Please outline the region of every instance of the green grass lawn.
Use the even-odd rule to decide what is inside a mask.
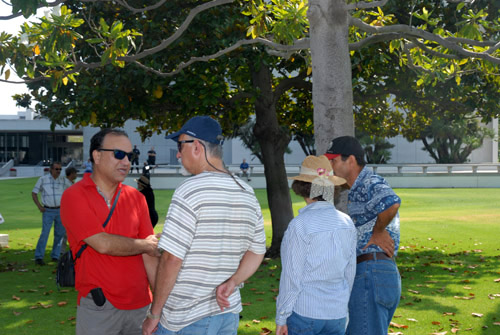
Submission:
[[[500,334],[500,245],[498,241],[500,234],[500,189],[399,189],[395,190],[403,201],[400,212],[402,241],[398,259],[398,264],[403,280],[402,300],[393,320],[392,334],[453,334],[454,329],[459,329],[457,334]],[[41,227],[41,216],[31,199],[31,190],[37,178],[0,180],[0,210],[6,221],[0,228],[0,233],[9,233],[9,248],[0,249],[0,334],[73,334],[75,329],[76,303],[76,293],[73,289],[57,290],[54,280],[55,264],[42,267],[35,266],[33,261],[34,251]],[[240,324],[239,334],[261,334],[266,328],[274,332],[275,299],[279,285],[280,267],[279,260],[265,260],[256,274],[248,280],[242,292],[244,307]],[[155,190],[156,204],[160,217],[165,217],[172,191]],[[271,228],[265,190],[256,190],[266,221],[266,232],[270,243]],[[304,205],[302,199],[292,196],[295,212]],[[160,233],[162,226],[161,221],[155,230]],[[47,251],[51,249],[52,238],[51,234]]]

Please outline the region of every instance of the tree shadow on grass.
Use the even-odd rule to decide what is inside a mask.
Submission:
[[[74,326],[73,322],[76,315],[76,291],[72,288],[62,288],[58,290],[55,281],[56,262],[49,262],[44,266],[36,266],[32,259],[33,255],[32,251],[24,249],[2,248],[0,252],[0,294],[0,334],[63,334],[74,333]]]
[[[495,331],[500,331],[500,326],[494,326],[495,318],[495,313],[480,313],[485,310],[494,309],[498,312],[500,301],[500,294],[497,298],[494,294],[500,292],[488,292],[496,289],[494,280],[498,275],[498,270],[500,266],[500,256],[484,256],[480,249],[449,253],[436,249],[426,249],[408,248],[399,252],[397,263],[402,277],[402,298],[396,313],[410,315],[414,311],[430,312],[425,315],[433,318],[437,328],[446,327],[435,320],[442,320],[443,324],[449,324],[450,330],[453,328],[478,331],[479,325],[488,326],[482,330],[482,334],[496,334]],[[438,319],[437,316],[444,316],[444,318]],[[481,320],[473,320],[477,317]],[[500,284],[497,290],[500,291]],[[425,320],[426,323],[432,320]],[[490,308],[496,305],[496,308]]]

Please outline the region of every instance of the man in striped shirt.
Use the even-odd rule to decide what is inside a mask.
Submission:
[[[153,302],[143,325],[143,334],[189,334],[237,334],[239,319],[239,313],[242,309],[239,286],[256,271],[262,260],[265,252],[265,235],[261,210],[252,188],[240,179],[229,173],[224,167],[222,159],[222,133],[219,123],[207,116],[198,116],[192,118],[177,132],[165,137],[177,141],[178,147],[177,157],[182,160],[183,167],[194,176],[185,180],[175,191],[167,215],[163,232],[158,246],[163,252],[159,264]]]
[[[50,167],[50,173],[41,177],[37,182],[32,191],[32,198],[42,215],[42,230],[35,251],[35,263],[38,265],[45,265],[44,258],[46,246],[50,231],[54,222],[54,234],[53,245],[51,255],[52,261],[58,262],[63,239],[66,233],[60,217],[60,202],[64,190],[73,184],[68,179],[61,176],[62,167],[60,162],[53,162]],[[41,202],[39,201],[38,194],[41,193]]]

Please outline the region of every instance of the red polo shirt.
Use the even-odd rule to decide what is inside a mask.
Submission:
[[[122,190],[114,211],[105,229],[102,226],[110,211],[102,195],[98,193],[96,185],[91,178],[91,174],[85,174],[82,180],[76,183],[64,192],[61,201],[61,218],[66,230],[70,247],[74,257],[84,243],[83,240],[89,237],[102,232],[138,239],[142,239],[154,233],[150,220],[146,201],[144,196],[134,188],[120,183],[111,202],[112,204],[119,189]],[[141,308],[151,303],[152,297],[143,260],[142,255],[128,256],[112,256],[100,253],[88,246],[79,259],[76,260],[76,270],[75,287],[78,292],[78,305],[81,297],[86,297],[92,288],[101,287],[107,299],[118,309],[128,310]]]

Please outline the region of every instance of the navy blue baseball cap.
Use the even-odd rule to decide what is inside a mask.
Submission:
[[[216,144],[222,144],[223,140],[222,132],[220,124],[215,120],[208,116],[195,116],[190,119],[184,124],[180,130],[165,137],[167,139],[171,139],[177,142],[180,135],[185,134],[198,139],[208,142]]]

